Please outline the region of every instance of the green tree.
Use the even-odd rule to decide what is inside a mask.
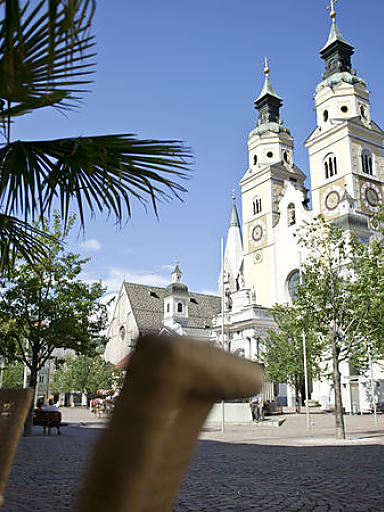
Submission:
[[[79,276],[87,260],[65,250],[63,243],[67,237],[75,219],[70,217],[67,227],[63,229],[59,215],[55,213],[52,230],[47,222],[43,222],[44,233],[50,235],[45,241],[49,250],[36,265],[22,260],[17,262],[10,280],[3,280],[3,291],[0,303],[0,319],[3,327],[0,331],[0,347],[8,347],[7,353],[2,355],[9,359],[10,347],[14,347],[13,356],[27,365],[30,371],[29,386],[35,388],[39,371],[57,348],[73,349],[76,353],[93,354],[96,344],[100,339],[106,323],[106,308],[98,301],[105,291],[100,283],[89,284],[80,280]]]
[[[290,310],[290,322],[303,326],[307,335],[317,337],[320,348],[320,362],[324,373],[331,376],[335,397],[336,438],[345,438],[342,397],[340,364],[344,361],[348,361],[362,368],[366,368],[368,349],[376,360],[383,351],[382,322],[384,315],[384,256],[382,244],[375,240],[368,243],[359,240],[355,234],[350,231],[345,231],[319,217],[312,223],[303,227],[299,234],[299,242],[306,256],[302,271],[303,283],[296,289],[296,297]]]
[[[9,364],[5,364],[2,371],[1,386],[5,388],[15,388],[23,386],[24,366],[21,362],[16,362]]]
[[[273,316],[277,326],[277,330],[271,330],[264,341],[264,347],[263,360],[268,378],[272,381],[285,382],[294,388],[295,394],[295,402],[296,412],[300,412],[302,392],[305,384],[304,359],[303,348],[303,326],[302,322],[298,321],[297,316],[290,306],[286,305],[276,305],[273,309]],[[311,331],[306,338],[306,346],[307,358],[308,380],[320,377],[319,356],[321,352],[321,346],[316,335],[315,337]]]
[[[104,362],[100,355],[91,356],[79,355],[81,356],[67,358],[56,370],[54,378],[51,384],[51,391],[55,393],[80,392],[86,394],[88,403],[98,389],[106,389],[113,388],[115,384],[115,376],[116,370],[112,364]]]
[[[91,136],[50,140],[13,140],[12,127],[18,118],[48,107],[63,111],[73,108],[90,85],[95,55],[95,41],[90,29],[96,5],[95,0],[0,0],[0,7],[2,14],[0,29],[0,126],[4,140],[0,147],[0,271],[10,267],[17,250],[27,261],[44,253],[45,241],[37,225],[31,225],[32,219],[48,217],[52,208],[59,208],[62,218],[67,221],[70,209],[77,209],[80,225],[85,227],[85,213],[105,212],[114,215],[119,224],[130,218],[133,198],[145,204],[149,201],[157,212],[158,201],[162,198],[168,199],[185,191],[179,180],[185,177],[189,167],[190,151],[177,141],[140,140],[131,134]]]

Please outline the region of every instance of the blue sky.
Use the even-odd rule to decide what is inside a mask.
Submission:
[[[140,138],[181,139],[192,148],[194,155],[193,172],[182,204],[176,200],[160,206],[160,220],[136,203],[131,221],[121,230],[115,228],[113,221],[100,216],[89,223],[84,236],[72,236],[70,248],[92,258],[84,276],[88,279],[103,279],[111,291],[118,288],[123,278],[141,283],[165,285],[169,280],[169,267],[179,258],[186,282],[193,291],[212,291],[216,289],[220,263],[220,237],[226,234],[231,208],[231,193],[246,170],[247,162],[246,142],[249,131],[255,126],[256,115],[252,105],[263,84],[262,59],[266,55],[270,56],[271,80],[278,94],[284,98],[282,117],[294,136],[296,145],[295,160],[301,169],[308,174],[308,158],[303,143],[315,126],[312,96],[316,85],[321,79],[323,64],[318,53],[327,39],[330,23],[325,0],[276,0],[268,2],[253,0],[195,0],[191,2],[180,0],[142,0],[138,2],[123,0],[99,0],[94,27],[98,48],[97,71],[91,94],[85,95],[83,107],[65,117],[49,109],[18,121],[14,136],[27,139],[114,133],[137,133]],[[384,126],[384,68],[382,64],[384,0],[341,0],[338,6],[338,24],[344,37],[355,46],[354,66],[370,87],[373,119]]]

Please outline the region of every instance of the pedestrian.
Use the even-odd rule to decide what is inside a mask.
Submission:
[[[249,403],[251,411],[252,419],[253,423],[254,422],[258,420],[258,411],[257,400],[255,399],[251,399]]]
[[[59,410],[57,406],[55,405],[54,400],[53,398],[50,398],[47,405],[42,408],[43,411],[50,412],[59,412]]]
[[[261,395],[258,401],[258,407],[257,405],[258,411],[258,421],[263,421],[264,419],[264,397]]]
[[[38,410],[42,410],[44,406],[44,400],[41,398],[40,398],[37,400],[36,407]]]

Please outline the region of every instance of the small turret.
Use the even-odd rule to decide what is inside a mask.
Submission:
[[[177,283],[181,282],[182,272],[179,267],[177,263],[176,264],[174,271],[173,269],[172,276],[172,283]]]
[[[231,293],[235,291],[239,288],[239,275],[243,257],[243,245],[240,224],[236,204],[236,198],[233,191],[232,200],[233,202],[227,238],[224,259],[224,284],[226,289]],[[221,276],[219,280],[220,286],[220,294],[221,292]]]
[[[326,64],[326,69],[323,75],[324,80],[336,73],[352,73],[352,67],[351,58],[354,52],[354,48],[344,39],[338,28],[336,21],[336,16],[332,20],[331,28],[327,43],[320,52],[322,59],[324,59]]]
[[[164,302],[164,314],[163,325],[170,327],[177,323],[185,327],[188,325],[188,298],[189,300],[188,286],[181,282],[182,273],[177,262],[175,267],[171,275],[171,284],[165,289]]]
[[[265,59],[264,74],[265,78],[262,90],[259,96],[255,101],[255,107],[258,111],[257,129],[262,132],[263,130],[272,129],[272,131],[280,131],[279,126],[281,125],[280,116],[280,109],[282,105],[282,99],[278,96],[273,87],[269,77],[270,70],[267,57]]]

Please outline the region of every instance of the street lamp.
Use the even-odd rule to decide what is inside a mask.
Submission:
[[[307,430],[311,430],[310,414],[309,409],[309,393],[308,376],[307,363],[306,340],[306,335],[303,327],[302,334],[303,353],[304,365],[305,391],[305,402],[306,418]],[[303,283],[302,270],[302,265],[301,252],[299,252],[300,276],[300,285],[304,284]]]
[[[376,423],[378,422],[377,413],[377,406],[375,396],[375,386],[373,374],[373,373],[372,352],[371,354],[372,348],[370,344],[368,347],[369,366],[370,368],[370,378],[371,398],[371,408],[373,409],[375,421]]]

